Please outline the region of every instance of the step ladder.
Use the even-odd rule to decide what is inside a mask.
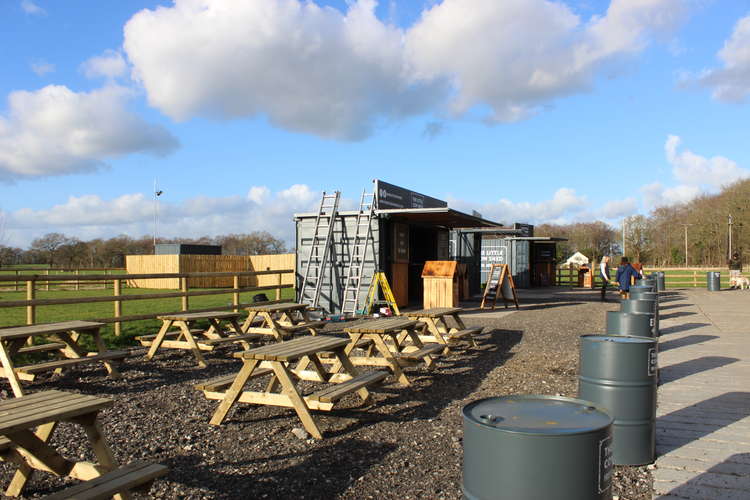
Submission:
[[[356,313],[361,291],[362,281],[365,276],[364,270],[368,248],[374,245],[374,240],[372,236],[371,223],[374,212],[374,204],[375,194],[362,191],[356,222],[353,244],[351,248],[349,264],[346,274],[342,304],[342,314],[351,315]]]
[[[492,302],[491,309],[495,309],[498,298],[502,296],[506,309],[509,302],[514,303],[517,309],[519,309],[519,305],[516,293],[514,281],[508,264],[491,264],[490,269],[487,275],[487,280],[480,307],[480,309],[484,309],[486,304],[491,300]],[[512,297],[506,297],[504,287],[506,280]],[[497,279],[493,278],[497,269],[498,273]]]
[[[364,314],[369,314],[377,301],[379,287],[381,289],[386,302],[391,309],[394,315],[401,315],[395,299],[384,272],[378,270],[374,275],[369,287],[367,299],[364,307],[361,312]]]
[[[323,193],[315,221],[315,225],[306,266],[300,290],[299,303],[305,303],[314,308],[318,306],[323,279],[326,269],[329,265],[329,260],[333,254],[331,250],[333,229],[337,213],[340,196],[339,190],[331,194]]]

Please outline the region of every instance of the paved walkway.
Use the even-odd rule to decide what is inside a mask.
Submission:
[[[654,475],[655,498],[662,500],[685,499],[750,500],[750,291],[730,291],[682,290],[664,298],[661,307],[661,330],[659,362],[661,369],[661,385],[658,391],[657,426],[657,460]]]

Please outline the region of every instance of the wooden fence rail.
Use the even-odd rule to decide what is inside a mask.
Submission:
[[[102,272],[106,279],[97,280],[87,284],[92,286],[99,285],[106,289],[109,285],[109,275],[123,273],[127,270],[123,268],[50,268],[43,269],[35,268],[15,268],[0,268],[0,276],[3,282],[13,282],[13,291],[19,291],[19,287],[25,283],[26,279],[29,274],[23,274],[30,272],[35,276],[46,276],[50,278],[44,282],[44,289],[49,291],[51,286],[62,284],[55,279],[60,275],[52,274],[55,272],[59,273],[64,272],[71,272],[76,276],[86,276],[81,273],[98,272]],[[75,290],[80,290],[81,283],[82,279],[74,280],[67,281],[74,281],[73,286]]]
[[[171,273],[99,275],[64,275],[50,276],[46,274],[22,275],[26,285],[26,300],[0,300],[0,308],[26,307],[26,324],[34,324],[36,320],[36,308],[40,306],[114,302],[114,316],[106,318],[97,318],[96,321],[114,324],[115,335],[120,335],[122,322],[149,319],[153,319],[161,315],[189,310],[189,298],[198,296],[232,294],[232,305],[190,310],[195,312],[230,309],[237,311],[242,307],[250,304],[240,302],[240,294],[244,292],[275,290],[275,301],[281,300],[281,290],[295,287],[290,284],[283,284],[283,275],[296,273],[293,269],[262,271]],[[113,296],[45,299],[36,299],[37,283],[50,281],[73,282],[85,281],[95,282],[105,280],[112,282]],[[122,295],[122,285],[130,279],[179,278],[181,291],[150,294]],[[181,298],[181,311],[169,311],[147,314],[124,316],[122,312],[122,303],[137,300],[161,299],[163,298]],[[199,277],[228,277],[233,279],[233,287],[211,290],[189,290],[188,279]],[[276,284],[262,286],[240,287],[240,280],[243,276],[276,275]],[[14,281],[16,276],[0,276],[0,283]]]
[[[729,281],[729,270],[725,268],[647,268],[645,273],[649,274],[653,272],[661,271],[666,273],[665,280],[667,288],[674,287],[705,287],[707,283],[706,273],[710,271],[717,271],[721,273],[720,281],[722,285],[727,285]],[[557,285],[562,286],[579,286],[579,268],[571,267],[573,268],[557,268]],[[593,273],[593,283],[589,277],[584,286],[597,287],[601,287],[602,281],[599,275],[598,263],[596,268],[588,270]],[[612,266],[610,270],[611,279],[615,280],[616,266]]]

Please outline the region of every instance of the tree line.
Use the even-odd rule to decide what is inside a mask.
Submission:
[[[153,237],[145,236],[138,238],[122,235],[107,239],[97,239],[86,241],[60,233],[49,233],[33,240],[28,250],[0,244],[0,266],[43,264],[53,267],[74,268],[122,268],[125,264],[125,255],[148,255],[154,253]],[[265,231],[255,231],[247,234],[232,234],[213,237],[205,236],[198,238],[159,238],[158,243],[175,243],[221,245],[223,255],[257,255],[287,253],[286,243]]]
[[[655,208],[649,215],[636,215],[625,218],[622,226],[616,227],[600,221],[588,223],[578,223],[563,225],[543,224],[534,228],[537,236],[558,236],[568,238],[567,242],[558,243],[558,261],[564,261],[576,251],[599,261],[603,255],[618,256],[624,253],[633,261],[639,261],[654,266],[725,266],[731,251],[743,254],[750,243],[750,178],[727,186],[718,194],[701,196],[686,203]]]

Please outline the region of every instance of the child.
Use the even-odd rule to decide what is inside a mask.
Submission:
[[[631,266],[627,257],[622,256],[620,265],[617,270],[616,280],[619,284],[620,295],[622,299],[629,299],[629,289],[631,285],[631,279],[639,279],[640,275],[636,269]]]

